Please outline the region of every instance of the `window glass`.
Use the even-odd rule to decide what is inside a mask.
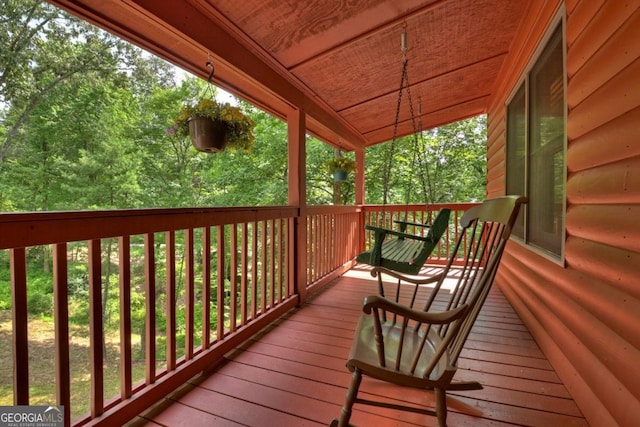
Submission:
[[[522,195],[526,194],[525,188],[526,152],[526,123],[525,84],[523,83],[512,100],[508,107],[507,114],[507,139],[509,142],[507,148],[507,171],[506,182],[507,194],[515,194]],[[524,238],[524,224],[525,210],[521,209],[516,223],[513,230],[512,234],[519,237]]]
[[[560,25],[555,31],[538,59],[507,107],[507,193],[512,194],[524,194],[530,199],[514,230],[514,235],[521,237],[528,243],[554,255],[561,256],[564,231],[565,164],[565,107],[564,68],[562,30]]]
[[[529,215],[528,242],[556,254],[560,254],[563,222],[562,217],[564,194],[564,114],[563,60],[561,30],[558,28],[540,58],[532,69],[530,77],[530,129],[529,133],[530,161]]]

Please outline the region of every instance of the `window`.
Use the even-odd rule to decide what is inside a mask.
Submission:
[[[564,239],[565,185],[566,180],[565,151],[566,142],[565,131],[566,104],[565,97],[565,79],[563,39],[562,25],[557,25],[546,45],[527,72],[522,83],[510,99],[507,106],[507,143],[506,188],[508,194],[524,194],[529,198],[529,202],[521,212],[513,232],[514,236],[521,238],[525,243],[557,258],[561,258]]]

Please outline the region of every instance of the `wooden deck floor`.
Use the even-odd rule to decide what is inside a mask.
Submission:
[[[365,269],[357,267],[310,299],[305,306],[290,313],[228,356],[223,364],[210,374],[194,380],[153,409],[143,414],[133,423],[137,426],[326,426],[339,414],[351,376],[345,365],[363,296],[376,293],[376,283]],[[480,426],[521,425],[551,427],[584,426],[588,425],[562,383],[502,294],[494,287],[478,319],[461,358],[457,379],[479,380],[484,386],[484,390],[448,393],[448,426]],[[360,426],[436,426],[435,417],[356,405],[351,423]],[[407,401],[433,408],[432,393],[390,386],[365,377],[361,389],[361,396],[387,396],[390,400]]]

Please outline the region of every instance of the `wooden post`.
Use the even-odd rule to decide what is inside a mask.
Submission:
[[[288,263],[288,272],[289,280],[293,281],[295,291],[299,297],[299,304],[305,303],[307,275],[306,270],[307,237],[306,198],[306,161],[305,112],[297,109],[288,114],[288,199],[289,205],[298,206],[298,215],[291,224],[292,229],[289,234],[290,259]]]
[[[333,184],[333,203],[334,205],[338,205],[342,204],[341,197],[341,182],[339,182],[334,179]],[[335,158],[340,158],[342,155],[341,149],[337,148],[334,150],[334,154]]]
[[[356,164],[355,185],[355,204],[361,207],[365,202],[365,151],[363,147],[362,149],[355,149]],[[359,218],[357,248],[359,253],[365,250],[365,234],[364,230],[365,222],[365,215],[361,208]]]

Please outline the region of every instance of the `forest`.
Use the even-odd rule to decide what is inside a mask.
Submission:
[[[233,206],[287,205],[287,123],[241,100],[233,100],[255,123],[255,142],[250,152],[227,150],[216,155],[196,151],[189,140],[168,132],[181,105],[202,93],[207,82],[193,76],[186,76],[171,64],[38,0],[0,0],[0,152],[0,212],[15,212]],[[476,201],[484,199],[486,168],[486,117],[480,116],[368,148],[365,153],[366,203],[447,203]],[[308,135],[307,140],[307,204],[354,203],[353,175],[345,183],[335,184],[325,165],[335,154],[335,148]],[[52,286],[48,248],[30,249],[29,307],[34,335],[48,334],[52,321]],[[11,283],[8,251],[0,251],[0,361],[11,361]],[[87,324],[86,296],[87,274],[82,263],[72,264],[69,270],[70,304],[74,306],[71,327],[80,330]],[[3,363],[0,372],[0,404],[12,404],[11,363]],[[51,387],[33,388],[34,403],[51,397]],[[87,244],[81,243],[69,250],[81,259]],[[108,294],[104,296],[106,318],[119,308],[107,305]]]

